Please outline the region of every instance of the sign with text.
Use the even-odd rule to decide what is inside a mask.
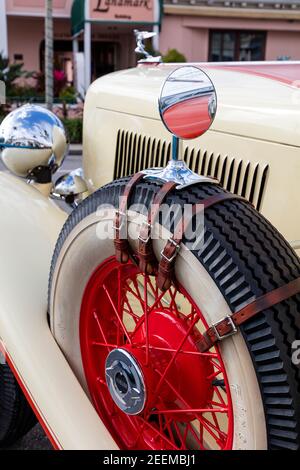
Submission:
[[[90,4],[90,20],[94,21],[98,21],[136,23],[157,23],[159,20],[159,0],[89,0]]]

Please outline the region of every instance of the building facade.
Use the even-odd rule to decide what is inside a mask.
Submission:
[[[84,52],[88,59],[84,65],[85,72],[88,76],[89,82],[97,77],[110,72],[130,67],[136,64],[134,29],[150,29],[157,28],[160,20],[159,0],[53,0],[54,34],[54,45],[55,67],[65,72],[70,83],[74,78],[74,55]],[[1,0],[0,5],[0,51],[9,57],[12,62],[22,62],[26,71],[43,71],[44,65],[44,38],[45,0]]]
[[[300,0],[164,0],[162,13],[161,2],[157,0],[53,0],[54,10],[54,33],[55,67],[66,72],[70,84],[74,79],[74,66],[76,55],[83,70],[83,79],[85,88],[95,78],[107,73],[132,66],[136,64],[134,29],[153,29],[160,33],[154,47],[164,53],[171,49],[176,49],[185,55],[187,60],[192,62],[207,61],[264,60],[292,59],[300,61]],[[45,0],[0,0],[0,51],[9,56],[11,62],[22,62],[27,71],[42,71],[44,66],[44,28]]]
[[[165,50],[170,47],[174,47],[184,54],[188,61],[217,61],[278,60],[283,59],[300,60],[300,0],[164,0],[164,15],[161,34],[161,49]]]

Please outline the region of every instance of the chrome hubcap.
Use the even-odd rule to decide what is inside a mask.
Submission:
[[[106,362],[106,381],[112,398],[118,407],[127,414],[134,415],[141,413],[145,407],[146,397],[146,390],[143,375],[139,365],[131,354],[124,349],[114,349],[108,356]]]

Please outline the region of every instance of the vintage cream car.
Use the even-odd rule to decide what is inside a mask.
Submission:
[[[279,63],[197,64],[210,78],[215,86],[218,105],[215,119],[206,135],[179,143],[163,124],[157,102],[164,84],[174,82],[174,74],[182,66],[147,60],[136,68],[99,78],[89,89],[85,103],[83,173],[77,172],[60,179],[53,187],[51,176],[64,160],[66,140],[61,124],[42,109],[28,107],[7,118],[0,128],[3,161],[15,176],[0,173],[0,205],[2,224],[0,235],[0,334],[3,363],[0,367],[0,444],[6,446],[30,429],[33,423],[32,408],[56,449],[150,449],[154,450],[215,449],[298,449],[300,442],[299,344],[300,316],[299,276],[300,222],[299,186],[300,168],[300,62]],[[173,236],[174,220],[167,226],[162,218],[149,222],[148,209],[157,198],[167,206],[169,215],[177,206],[204,204],[204,223],[197,221],[195,232],[202,246],[188,244],[187,239]],[[161,170],[140,173],[146,169],[166,167],[174,154],[174,146],[193,173],[181,184],[173,185]],[[52,198],[63,198],[75,207],[70,216],[57,206]],[[161,275],[175,267],[171,285],[161,290]],[[128,240],[120,241],[118,232],[124,223],[128,226]],[[149,250],[146,266],[141,264],[141,246]],[[122,210],[122,193],[130,205],[126,219]],[[24,128],[31,131],[31,139],[24,143]],[[148,248],[150,227],[153,235],[153,249]],[[139,174],[130,188],[128,175]],[[171,183],[162,196],[160,188]],[[190,123],[188,114],[180,124]],[[160,264],[157,269],[153,253]]]

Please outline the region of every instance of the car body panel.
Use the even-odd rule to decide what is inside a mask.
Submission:
[[[278,79],[257,73],[247,71],[241,67],[198,64],[210,77],[215,86],[218,98],[218,105],[217,114],[211,130],[285,144],[300,147],[300,89],[292,82],[286,83]],[[90,113],[90,102],[93,107],[160,120],[157,102],[163,83],[167,76],[180,65],[164,65],[159,66],[146,66],[115,73],[100,78],[91,85],[87,96],[86,113]]]
[[[0,173],[0,209],[2,218],[5,222],[0,233],[0,283],[1,287],[0,306],[0,327],[1,347],[8,355],[8,361],[21,384],[34,409],[58,449],[114,449],[116,446],[95,411],[59,348],[50,331],[47,319],[47,287],[51,260],[57,238],[66,219],[66,214],[51,201],[33,187],[28,186],[25,182],[4,173]]]

